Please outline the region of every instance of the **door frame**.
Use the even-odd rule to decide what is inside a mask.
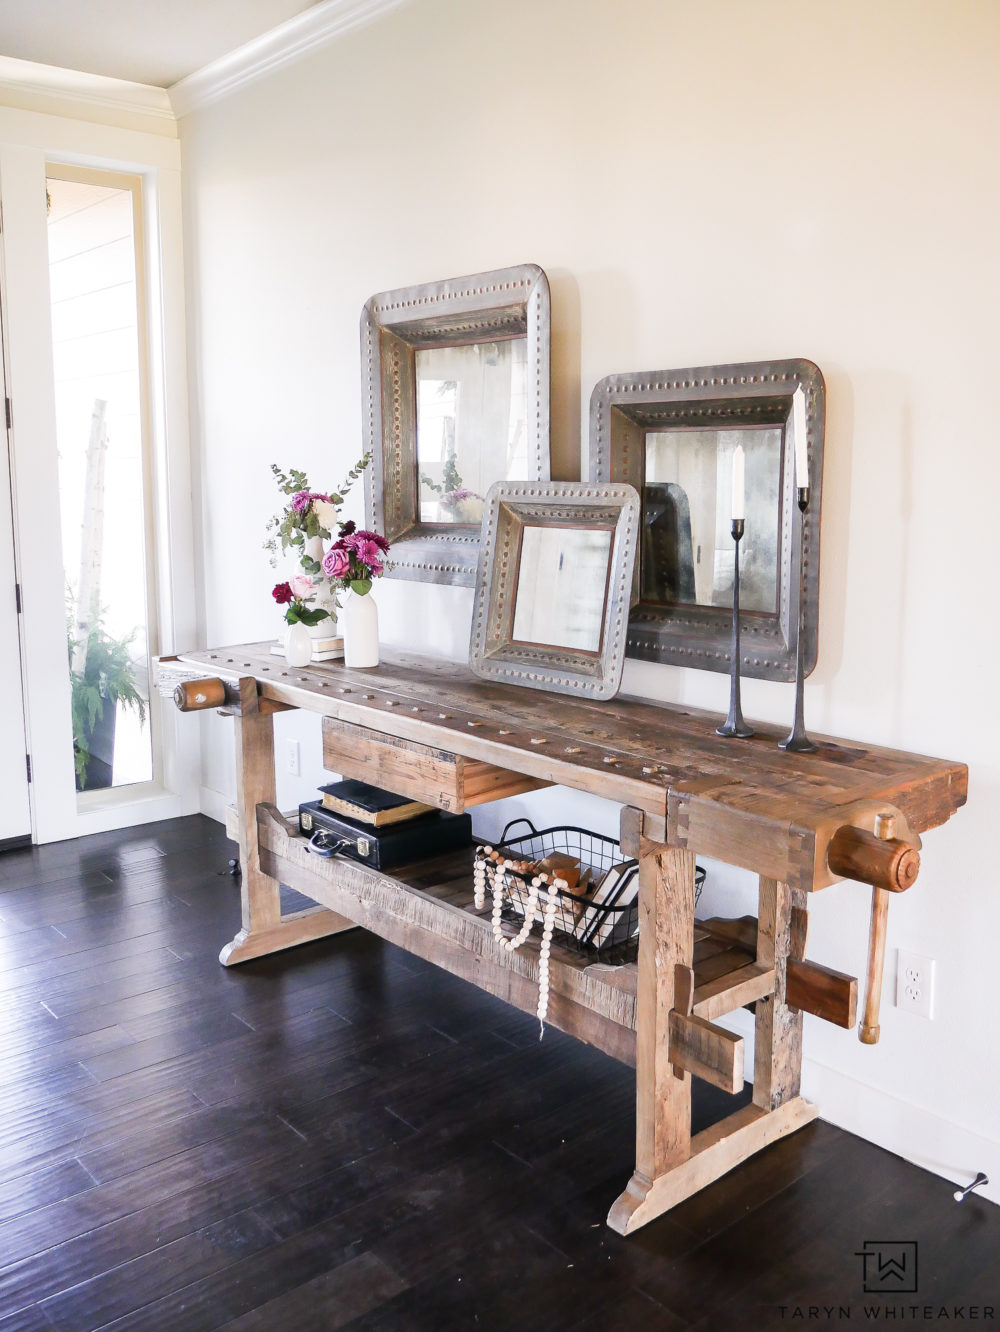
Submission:
[[[24,762],[16,754],[11,763],[19,775],[13,779],[17,795],[5,782],[4,806],[11,811],[12,822],[5,826],[22,831],[5,831],[0,838],[0,851],[9,850],[31,842],[33,824],[31,783],[28,774],[28,750],[26,718],[25,678],[21,624],[19,585],[20,578],[15,547],[15,530],[12,483],[11,431],[5,419],[0,460],[0,566],[6,566],[8,560],[11,574],[10,601],[6,606],[0,606],[0,636],[8,636],[8,624],[13,626],[16,649],[9,654],[17,665],[16,688],[11,688],[15,681],[4,681],[15,712],[14,718],[23,742]],[[8,379],[5,311],[0,299],[0,388],[6,401]],[[5,736],[5,748],[18,750],[15,737]]]
[[[159,625],[159,652],[172,652],[196,641],[193,520],[188,432],[179,143],[173,137],[0,108],[0,274],[6,311],[9,358],[8,394],[12,401],[11,462],[16,558],[21,577],[23,650],[27,740],[32,761],[33,839],[44,842],[196,812],[199,807],[200,742],[197,728],[180,728],[173,709],[159,709],[160,767],[157,783],[116,789],[94,807],[77,800],[71,738],[70,690],[63,605],[63,563],[58,519],[44,523],[44,503],[58,503],[54,392],[44,177],[50,163],[97,168],[141,177],[143,193],[142,252],[148,282],[144,332],[148,350],[151,517],[155,531],[149,558],[155,566],[155,599],[150,622]]]

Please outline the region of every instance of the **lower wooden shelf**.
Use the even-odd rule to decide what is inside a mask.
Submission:
[[[527,1012],[535,1012],[538,996],[539,940],[532,935],[514,954],[501,947],[493,937],[489,908],[478,912],[473,901],[473,847],[383,873],[347,858],[323,859],[310,853],[295,824],[267,804],[257,808],[260,864],[264,873],[341,916],[477,985]],[[635,1064],[636,964],[608,967],[559,942],[558,934],[552,942],[550,962],[550,997],[547,1021],[629,1064]],[[752,953],[699,927],[696,931],[694,1015],[705,1018],[717,1017],[773,990],[773,972],[757,966]]]

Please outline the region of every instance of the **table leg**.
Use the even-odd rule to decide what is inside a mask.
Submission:
[[[757,954],[758,965],[775,968],[775,986],[773,994],[757,1000],[755,1010],[755,1043],[754,1104],[765,1110],[774,1110],[799,1094],[800,1089],[802,1049],[802,1012],[788,1007],[785,1001],[787,960],[789,956],[802,960],[805,944],[805,893],[773,879],[761,877],[759,881],[759,900]]]
[[[257,694],[255,686],[251,696],[245,689],[243,709],[234,716],[236,760],[237,802],[241,872],[242,929],[220,952],[220,963],[228,966],[354,927],[354,923],[325,908],[318,906],[282,917],[279,882],[261,870],[258,851],[257,805],[265,803],[273,806],[276,800],[274,758],[273,716],[252,706]]]
[[[692,967],[695,887],[695,854],[682,849],[644,842],[639,863],[639,916],[640,924],[636,1010],[637,1022],[636,1071],[637,1097],[636,1134],[636,1168],[629,1185],[610,1210],[608,1225],[625,1234],[663,1209],[650,1209],[647,1201],[658,1178],[690,1156],[691,1074],[676,1077],[669,1056],[669,1014],[674,1005],[675,965]]]
[[[637,1122],[636,1173],[609,1213],[608,1226],[623,1234],[631,1233],[724,1174],[751,1155],[811,1121],[818,1111],[798,1095],[801,1054],[801,1018],[784,1004],[785,966],[790,947],[799,957],[804,946],[803,917],[786,886],[762,879],[758,963],[781,970],[776,995],[757,1002],[757,1047],[754,1102],[691,1138],[690,1131],[690,1074],[676,1078],[670,1061],[669,1016],[675,1005],[675,967],[690,967],[693,959],[694,855],[688,851],[653,845],[651,853],[640,859],[640,938],[637,992]]]

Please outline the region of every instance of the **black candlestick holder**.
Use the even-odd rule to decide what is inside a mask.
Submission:
[[[779,742],[779,748],[791,752],[815,752],[818,747],[807,736],[804,725],[804,633],[802,608],[804,603],[803,584],[804,537],[804,518],[809,506],[810,488],[806,486],[797,489],[798,505],[801,515],[799,541],[799,585],[798,620],[796,646],[796,687],[794,720],[791,732],[783,741]]]
[[[740,688],[740,614],[739,585],[740,581],[739,544],[744,532],[744,520],[733,518],[731,525],[731,532],[734,543],[733,620],[732,637],[731,682],[730,708],[726,722],[716,729],[716,734],[726,737],[748,738],[754,735],[754,731],[744,720],[741,709]]]

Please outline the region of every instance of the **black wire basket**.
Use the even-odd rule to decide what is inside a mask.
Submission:
[[[502,918],[523,926],[526,912],[533,909],[537,923],[542,922],[542,910],[554,891],[557,903],[553,924],[562,945],[586,955],[614,964],[635,960],[638,946],[638,861],[622,857],[619,842],[614,838],[569,825],[537,830],[528,818],[519,818],[507,824],[494,851],[502,860],[495,860],[482,845],[477,848],[476,861],[485,871],[488,906],[504,860],[536,862],[555,853],[567,854],[592,871],[597,886],[592,896],[551,888],[546,881],[537,891],[537,900],[532,902],[532,872],[508,867],[503,871]],[[705,870],[696,868],[696,902],[704,883]],[[511,828],[523,823],[530,830],[527,834],[510,839]],[[540,876],[550,881],[555,875]]]

